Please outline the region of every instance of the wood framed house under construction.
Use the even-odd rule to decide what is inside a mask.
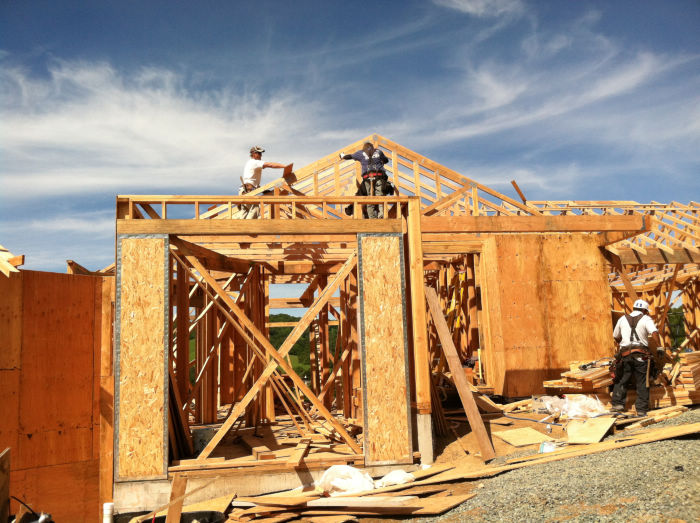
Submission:
[[[331,464],[350,464],[374,471],[433,462],[433,429],[441,409],[438,389],[445,378],[456,388],[485,462],[495,455],[478,410],[497,409],[487,395],[516,398],[544,392],[543,382],[559,377],[572,360],[594,360],[613,355],[611,309],[628,310],[636,296],[650,297],[662,333],[671,336],[664,319],[674,300],[682,304],[686,346],[698,346],[699,319],[700,204],[639,204],[635,202],[527,201],[514,182],[519,199],[513,199],[380,136],[372,135],[342,149],[357,150],[368,140],[391,160],[386,169],[399,194],[379,197],[354,197],[360,165],[338,159],[338,151],[244,196],[123,195],[116,202],[116,264],[113,276],[93,273],[93,293],[100,312],[92,321],[101,338],[95,342],[94,389],[98,391],[93,436],[98,455],[99,497],[125,509],[150,508],[167,499],[174,473],[205,486],[202,497],[232,488],[241,495],[275,491],[310,482]],[[304,308],[282,345],[275,347],[270,340],[270,310]],[[310,374],[299,376],[289,353],[306,330],[310,333]],[[305,288],[297,297],[279,298],[271,289],[291,284]],[[381,205],[384,218],[362,219],[362,207]],[[240,206],[256,207],[258,219],[237,219]],[[10,313],[0,315],[0,321],[13,322]],[[6,312],[17,305],[3,301]]]

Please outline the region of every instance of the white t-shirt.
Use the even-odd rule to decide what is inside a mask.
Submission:
[[[251,184],[257,187],[260,185],[262,175],[262,171],[264,162],[262,160],[258,160],[251,158],[246,162],[244,169],[243,180],[243,184]]]
[[[638,322],[635,330],[639,339],[639,343],[648,348],[648,336],[658,330],[650,316],[644,315]],[[620,347],[627,347],[632,345],[631,337],[632,331],[631,326],[624,315],[617,322],[613,334],[615,339],[621,338]],[[639,311],[634,311],[629,315],[635,317],[643,314]]]

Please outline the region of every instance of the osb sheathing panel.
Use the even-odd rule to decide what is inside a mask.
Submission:
[[[408,390],[404,312],[404,286],[402,266],[401,237],[396,235],[360,235],[361,297],[361,311],[364,376],[365,423],[364,434],[365,464],[412,463],[412,450],[411,431],[408,413]]]
[[[119,373],[117,454],[117,478],[122,479],[161,477],[165,474],[166,458],[164,417],[165,395],[165,355],[164,351],[166,315],[165,293],[166,289],[166,246],[164,238],[122,238],[120,250],[119,326]]]
[[[10,277],[0,275],[0,332],[2,336],[0,343],[0,371],[20,368],[22,301],[22,272],[12,273]]]
[[[97,277],[27,271],[23,271],[23,314],[19,416],[19,452],[13,455],[13,468],[26,468],[94,459],[92,443],[94,388],[94,351],[95,293],[102,280]]]
[[[544,234],[540,235],[497,235],[485,241],[482,271],[482,289],[487,317],[484,360],[488,381],[498,394],[514,397],[543,392],[542,381],[558,377],[572,359],[594,359],[612,354],[612,331],[609,313],[610,295],[604,260],[595,237],[585,234]]]

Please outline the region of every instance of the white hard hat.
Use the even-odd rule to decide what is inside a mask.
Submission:
[[[645,300],[639,299],[634,302],[633,308],[636,309],[648,310],[649,309],[649,305]]]

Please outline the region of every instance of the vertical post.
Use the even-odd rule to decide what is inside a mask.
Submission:
[[[176,342],[176,370],[177,386],[180,392],[180,396],[185,399],[188,395],[189,361],[189,277],[186,271],[178,265],[176,275],[176,305],[177,309],[176,322],[177,337]]]
[[[348,316],[349,336],[350,342],[352,346],[350,375],[352,376],[352,381],[351,385],[353,394],[353,417],[359,420],[363,420],[362,386],[361,365],[359,341],[358,317],[358,299],[357,301],[358,291],[357,270],[356,268],[348,275],[349,287],[349,294],[350,302],[348,308],[349,318]]]
[[[269,277],[265,274],[264,269],[260,269],[261,275],[261,295],[262,301],[261,308],[262,316],[258,325],[258,327],[261,331],[268,339],[270,338],[269,327],[269,292],[270,286]],[[265,398],[265,416],[270,422],[274,422],[276,418],[275,415],[274,391],[269,383],[266,385],[267,391]]]
[[[431,464],[433,460],[433,450],[431,412],[430,377],[425,300],[422,246],[420,221],[421,217],[420,198],[414,197],[409,199],[407,225],[409,256],[409,271],[411,295],[412,334],[413,338],[417,417],[418,442],[422,464]]]
[[[319,369],[320,383],[325,385],[330,375],[330,345],[328,319],[328,305],[326,304],[319,312],[318,322],[319,328],[319,350],[320,362]],[[332,403],[333,397],[332,393],[327,393],[324,397],[324,406],[330,410]],[[325,288],[327,284],[327,276],[321,276],[319,280],[319,289]]]

